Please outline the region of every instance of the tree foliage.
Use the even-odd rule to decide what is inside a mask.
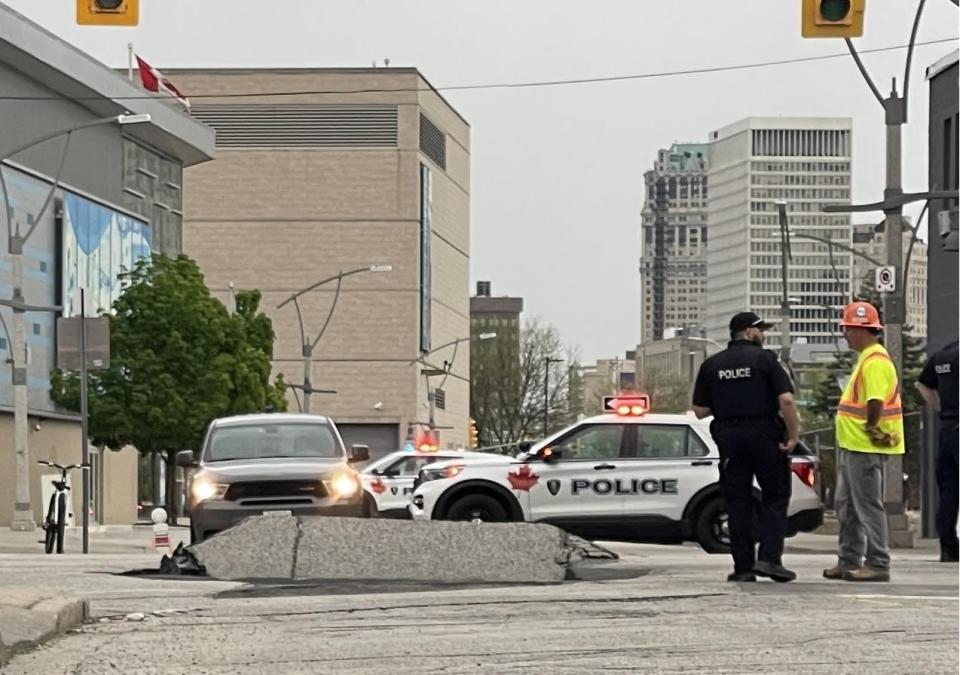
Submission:
[[[506,340],[495,339],[476,342],[471,352],[471,416],[476,422],[480,447],[508,445],[542,436],[545,412],[549,431],[557,430],[577,418],[580,402],[576,356],[564,347],[558,332],[554,327],[532,320],[525,322],[520,332],[519,346]],[[547,366],[547,358],[562,360]],[[549,366],[549,382],[545,380]]]
[[[88,394],[89,426],[92,443],[116,449],[131,445],[144,453],[164,453],[171,470],[176,450],[198,448],[206,423],[219,416],[286,408],[282,378],[271,384],[270,378],[274,335],[271,320],[259,311],[260,291],[245,291],[237,294],[237,312],[233,314],[209,292],[197,264],[184,255],[173,259],[156,254],[120,277],[125,289],[113,305],[110,321],[111,368],[90,372]],[[53,374],[51,396],[59,406],[79,411],[79,373],[58,371]],[[174,472],[168,469],[168,486]]]

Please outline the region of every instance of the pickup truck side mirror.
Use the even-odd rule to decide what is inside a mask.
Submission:
[[[348,460],[351,463],[357,463],[369,461],[369,448],[367,445],[359,444],[353,444],[351,450],[351,455]]]
[[[197,466],[194,450],[181,450],[176,453],[175,459],[175,463],[177,466],[187,468]]]

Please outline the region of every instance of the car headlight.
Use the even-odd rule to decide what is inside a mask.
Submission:
[[[191,492],[195,502],[196,503],[209,500],[223,499],[229,485],[214,482],[210,476],[202,475],[198,475],[193,480],[191,484]]]
[[[334,475],[329,479],[323,481],[327,492],[338,499],[347,499],[356,495],[360,489],[360,485],[355,473],[343,471]]]
[[[434,480],[455,477],[464,471],[464,465],[448,465],[450,466],[432,468],[428,467],[421,470],[419,477],[420,484]]]

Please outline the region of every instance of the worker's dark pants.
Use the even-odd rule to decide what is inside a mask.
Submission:
[[[757,557],[762,561],[780,565],[787,526],[787,512],[791,491],[789,459],[777,446],[783,437],[783,429],[771,422],[716,425],[715,435],[720,451],[720,477],[722,492],[728,509],[731,546],[735,572],[742,573],[751,571]],[[755,502],[753,480],[755,476],[761,490],[761,511],[759,521],[759,555],[755,553],[756,536],[754,529]]]
[[[939,490],[939,509],[937,515],[937,528],[943,554],[955,559],[960,552],[956,530],[958,514],[958,481],[960,477],[958,470],[958,452],[960,452],[960,430],[956,421],[943,421],[940,432],[936,474]]]

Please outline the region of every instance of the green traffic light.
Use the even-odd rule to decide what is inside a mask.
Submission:
[[[847,17],[851,10],[851,0],[822,0],[820,4],[820,13],[825,20],[832,21],[840,21]]]

